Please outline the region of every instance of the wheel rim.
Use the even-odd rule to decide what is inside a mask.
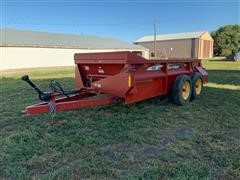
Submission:
[[[195,91],[198,96],[201,92],[202,88],[202,83],[201,79],[197,79],[195,86]]]
[[[185,81],[182,88],[182,96],[184,100],[187,100],[189,98],[190,94],[190,82],[189,81]]]

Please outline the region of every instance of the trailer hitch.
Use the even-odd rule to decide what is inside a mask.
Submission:
[[[65,91],[61,85],[61,84],[54,80],[53,79],[50,83],[50,86],[52,90],[52,92],[44,92],[30,79],[28,75],[23,75],[21,79],[29,84],[38,94],[38,96],[41,101],[48,102],[52,99],[53,95],[57,93],[60,97],[60,95],[65,95],[63,96],[69,97],[69,95],[78,94],[84,90],[85,89],[75,90]]]
[[[44,92],[40,90],[38,86],[33,83],[30,79],[28,75],[23,75],[21,79],[29,84],[38,94],[39,99],[42,101],[48,102],[50,101],[52,92]]]
[[[84,91],[85,89],[76,90],[66,91],[62,88],[61,84],[54,80],[53,79],[50,83],[50,86],[52,90],[52,92],[44,92],[30,79],[28,75],[24,75],[21,79],[29,84],[38,94],[39,99],[42,101],[47,102],[49,108],[49,112],[51,119],[51,123],[56,125],[57,121],[55,118],[56,114],[56,109],[55,96],[66,96],[67,98],[71,97],[68,95],[74,95],[79,94],[79,93]]]

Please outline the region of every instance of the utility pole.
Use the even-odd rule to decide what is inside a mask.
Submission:
[[[154,59],[156,56],[156,21],[155,19],[153,23],[154,33]]]

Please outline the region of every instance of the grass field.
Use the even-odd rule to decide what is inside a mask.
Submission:
[[[19,79],[27,71],[9,72],[4,72],[1,79],[0,130],[0,179],[71,179],[94,178],[98,179],[111,178],[124,178],[133,179],[141,177],[145,179],[162,178],[189,179],[240,179],[240,69],[240,64],[235,62],[215,61],[206,61],[203,65],[209,69],[209,83],[205,86],[203,99],[191,102],[189,105],[182,107],[174,105],[165,98],[155,98],[127,106],[120,105],[95,107],[63,112],[58,112],[57,117],[64,125],[50,125],[48,114],[31,117],[24,117],[21,112],[25,106],[38,102],[35,92]],[[33,70],[28,74],[44,89],[48,89],[48,80],[56,78],[67,88],[74,87],[74,68],[64,68],[62,69],[47,69]]]

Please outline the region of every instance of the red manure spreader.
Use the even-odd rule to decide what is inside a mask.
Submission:
[[[76,90],[65,91],[59,83],[55,81],[51,81],[50,85],[52,89],[52,92],[44,92],[37,87],[29,78],[27,75],[23,76],[21,80],[28,82],[31,87],[37,91],[39,98],[43,102],[26,107],[23,112],[27,115],[34,115],[44,113],[49,113],[53,114],[58,111],[69,110],[92,106],[111,104],[121,102],[128,104],[163,95],[171,95],[173,102],[178,105],[186,105],[192,99],[196,99],[201,97],[204,83],[207,83],[208,79],[208,74],[204,68],[203,68],[199,59],[178,59],[174,58],[170,59],[148,60],[131,52],[126,51],[122,52],[87,53],[79,53],[74,55],[74,58],[76,66],[75,70],[76,86]]]

